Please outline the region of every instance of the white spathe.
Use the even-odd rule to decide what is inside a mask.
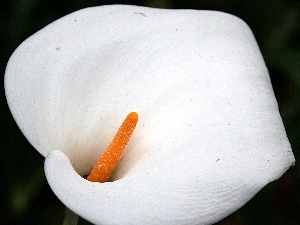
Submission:
[[[188,10],[168,10],[122,5],[113,5],[84,9],[63,17],[36,33],[19,46],[10,59],[5,73],[5,85],[8,104],[17,123],[31,144],[46,158],[45,169],[48,181],[54,192],[65,205],[84,218],[96,224],[211,224],[225,217],[243,205],[269,182],[279,178],[294,162],[294,157],[282,123],[266,66],[251,31],[245,23],[236,17],[221,12]],[[128,146],[109,183],[90,183],[80,176],[89,172],[110,141],[125,117],[131,110],[139,113],[139,121]]]

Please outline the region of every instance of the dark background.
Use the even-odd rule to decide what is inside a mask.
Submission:
[[[179,0],[112,1],[108,0],[75,0],[71,1],[53,0],[1,0],[0,17],[0,74],[4,76],[6,64],[10,56],[19,44],[31,35],[51,22],[65,15],[82,8],[107,4],[128,4],[167,8],[183,8],[216,10],[231,13],[243,19],[251,28],[260,47],[268,67],[284,124],[296,158],[300,159],[300,23],[300,0]],[[7,105],[3,90],[1,94],[1,122],[0,157],[0,224],[37,224],[52,225],[61,224],[64,216],[64,206],[52,192],[46,181],[43,169],[44,158],[28,143],[18,128],[11,115]],[[247,204],[229,217],[217,224],[221,225],[233,224],[238,225],[252,224],[293,225],[300,224],[300,194],[299,163],[286,173],[283,177],[267,186]],[[90,224],[81,218],[78,224]]]

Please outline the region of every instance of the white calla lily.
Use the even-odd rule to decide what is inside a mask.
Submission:
[[[10,59],[5,76],[5,86],[8,103],[16,122],[32,145],[46,158],[45,169],[48,182],[54,192],[65,205],[84,218],[96,224],[209,224],[219,221],[243,205],[268,183],[280,177],[294,162],[294,157],[284,129],[267,70],[253,34],[245,23],[236,17],[221,12],[188,10],[168,10],[131,6],[114,5],[83,9],[60,19],[38,32],[21,44]],[[139,113],[139,122],[117,168],[110,179],[115,182],[93,183],[81,177],[90,171],[125,117],[131,110]]]

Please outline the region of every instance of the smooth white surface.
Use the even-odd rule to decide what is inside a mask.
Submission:
[[[267,70],[253,35],[247,25],[236,17],[219,12],[184,10],[165,10],[131,6],[120,6],[116,5],[84,9],[62,18],[39,31],[19,46],[8,63],[5,78],[6,94],[11,111],[20,128],[29,141],[42,155],[47,156],[45,169],[48,181],[54,192],[66,206],[84,218],[96,224],[211,224],[223,218],[244,204],[269,182],[280,177],[295,161],[280,117]],[[73,169],[82,175],[88,173],[111,139],[126,115],[135,110],[139,115],[139,122],[125,153],[112,178],[115,182],[100,184],[90,183],[79,176]]]

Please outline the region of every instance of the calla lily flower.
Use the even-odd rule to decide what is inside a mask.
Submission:
[[[29,38],[18,47],[10,59],[5,73],[5,88],[9,107],[20,129],[32,145],[45,157],[45,172],[49,185],[60,200],[71,210],[92,223],[99,224],[209,224],[217,222],[241,207],[268,183],[279,178],[295,161],[280,115],[267,69],[252,32],[242,20],[226,13],[211,11],[157,9],[133,6],[112,5],[84,9],[66,16],[50,24]],[[93,167],[127,114],[133,111],[139,113],[139,121],[121,159],[110,178],[110,182],[100,183],[91,182],[83,178]]]

